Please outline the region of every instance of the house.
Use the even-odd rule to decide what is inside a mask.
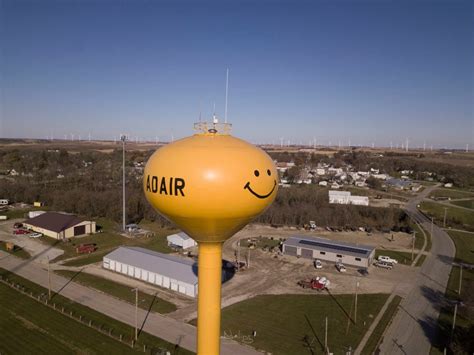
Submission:
[[[317,184],[320,186],[322,186],[327,187],[328,183],[327,181],[321,181]]]
[[[449,188],[453,187],[453,183],[448,183],[444,184],[444,187]]]

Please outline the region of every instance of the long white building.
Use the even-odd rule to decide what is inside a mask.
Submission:
[[[352,196],[350,191],[340,191],[330,190],[329,193],[329,203],[332,204],[349,204],[367,206],[369,205],[369,198],[366,196]]]
[[[191,297],[196,297],[198,292],[197,264],[195,261],[161,253],[138,247],[121,247],[108,254],[103,257],[103,268],[120,273],[161,287],[168,288],[172,290]]]

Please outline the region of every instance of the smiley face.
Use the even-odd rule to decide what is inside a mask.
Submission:
[[[244,190],[247,190],[256,197],[260,199],[264,199],[269,197],[274,191],[276,187],[277,184],[275,179],[273,179],[273,186],[271,190],[267,193],[262,195],[253,190],[251,186],[250,185],[250,181],[247,182],[244,187]],[[259,178],[261,174],[259,170],[255,170],[254,173],[255,177]],[[270,169],[266,169],[266,173],[270,178],[272,174]],[[261,177],[264,178],[264,176]]]

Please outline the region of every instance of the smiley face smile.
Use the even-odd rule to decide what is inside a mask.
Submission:
[[[275,189],[276,185],[276,181],[274,181],[274,185],[272,189],[269,193],[265,195],[261,195],[255,192],[250,186],[250,182],[247,182],[245,186],[244,185],[244,189],[248,189],[253,195],[260,199],[264,199],[268,197],[272,194]]]

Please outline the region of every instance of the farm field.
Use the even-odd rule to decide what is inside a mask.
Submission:
[[[127,301],[128,303],[135,304],[135,292],[132,292],[134,288],[97,276],[85,273],[79,273],[75,271],[63,270],[56,270],[55,272],[60,275],[68,278],[76,282],[96,289],[120,299]],[[173,304],[160,298],[152,296],[146,293],[139,292],[138,304],[140,308],[164,314],[172,312],[176,310],[176,306]]]
[[[467,208],[474,210],[474,199],[470,200],[466,200],[456,201],[452,201],[451,204],[462,207]]]
[[[460,345],[464,344],[464,352],[469,346],[473,347],[472,337],[469,332],[474,325],[474,270],[463,268],[461,293],[459,295],[460,266],[453,266],[448,283],[445,298],[451,302],[446,302],[441,309],[438,324],[440,335],[437,342],[432,349],[432,353],[439,354],[443,353],[443,349],[449,345],[449,341],[451,334],[455,301],[462,301],[458,309],[453,341],[454,353],[463,353]],[[448,232],[456,246],[455,262],[474,263],[474,234],[455,231]]]
[[[136,353],[140,352],[129,347],[65,316],[5,285],[0,283],[0,331],[2,338],[0,345],[0,352],[7,354],[53,354],[64,353],[111,353],[115,354]]]
[[[456,228],[464,229],[474,231],[474,210],[472,211],[434,202],[425,201],[421,203],[420,208],[422,212],[434,218],[438,225],[442,225],[444,216],[444,208],[447,208],[446,226]]]
[[[355,349],[375,317],[389,296],[385,294],[363,294],[358,296],[358,304],[357,323],[354,325],[354,295],[262,295],[224,308],[222,312],[222,335],[231,336],[236,340],[246,343],[255,348],[276,354],[291,354],[322,353],[324,349],[325,317],[328,317],[328,346],[331,352],[338,354],[344,353],[350,348]],[[252,337],[252,331],[256,331],[257,337]]]
[[[435,197],[437,198],[442,197],[454,199],[470,198],[470,197],[474,198],[474,194],[473,192],[458,190],[452,190],[448,188],[441,188],[433,191],[430,195],[430,197]]]
[[[133,327],[113,319],[105,315],[90,308],[77,303],[56,293],[53,293],[51,300],[56,304],[57,308],[64,307],[67,312],[72,311],[76,316],[81,315],[84,320],[90,320],[96,325],[101,325],[104,330],[112,329],[115,334],[123,334],[124,340],[129,342],[133,339],[134,331]],[[137,342],[137,346],[143,354],[143,344],[150,348],[161,348],[166,349],[180,355],[191,354],[193,353],[180,347],[177,351],[175,345],[142,331],[141,331]],[[0,268],[0,276],[24,287],[27,291],[39,296],[43,295],[47,295],[47,289],[7,270]],[[63,322],[63,326],[59,331],[69,336],[70,330],[66,325],[67,323]],[[5,297],[0,297],[1,311],[5,308],[2,302],[6,302]],[[123,351],[119,351],[116,353],[126,353],[132,351],[128,345]],[[4,326],[8,327],[11,323],[3,322],[3,317],[0,323],[0,327]],[[105,350],[103,351],[91,351],[91,353],[113,353]],[[43,305],[35,302],[35,309]],[[33,351],[28,351],[22,353],[36,353]],[[13,297],[11,302],[16,302],[16,298]],[[28,312],[31,312],[31,308],[27,308]],[[49,351],[48,354],[57,353]],[[20,296],[20,292],[14,291]],[[91,342],[89,338],[85,341]],[[0,341],[0,350],[2,345]],[[70,353],[75,351],[67,351]]]

